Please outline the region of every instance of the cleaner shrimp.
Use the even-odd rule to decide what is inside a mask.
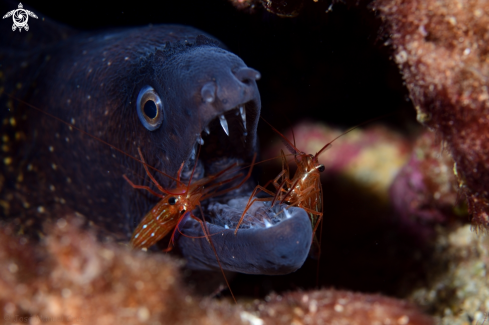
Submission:
[[[289,140],[266,120],[262,118],[281,138],[286,147],[295,160],[297,168],[292,178],[290,176],[290,170],[285,153],[281,150],[282,170],[276,177],[265,184],[256,186],[249,199],[235,230],[236,235],[246,213],[256,201],[270,202],[272,207],[277,203],[287,203],[290,207],[295,206],[303,209],[308,213],[313,230],[313,236],[311,240],[314,240],[316,232],[322,220],[323,214],[323,193],[320,173],[325,170],[325,166],[319,163],[319,156],[329,148],[334,141],[361,126],[383,117],[383,116],[366,121],[349,129],[324,145],[316,154],[307,154],[299,149]],[[255,197],[261,192],[267,193],[271,197],[261,198]],[[276,192],[266,189],[270,184],[274,186]],[[286,209],[282,213],[288,213]]]
[[[184,163],[182,163],[177,176],[177,185],[174,189],[168,190],[163,188],[152,175],[146,165],[144,165],[147,174],[162,194],[157,193],[150,188],[146,186],[135,185],[126,175],[123,176],[133,188],[147,190],[152,194],[162,199],[147,213],[133,233],[131,240],[131,245],[135,248],[148,248],[163,238],[173,229],[173,231],[169,246],[165,251],[171,250],[171,244],[174,243],[174,237],[180,223],[188,212],[190,217],[199,222],[208,241],[212,245],[203,220],[196,217],[192,212],[198,205],[200,208],[200,202],[213,196],[218,196],[238,188],[248,180],[251,175],[254,162],[256,158],[255,154],[250,168],[247,174],[240,183],[228,189],[217,191],[216,188],[220,186],[233,181],[243,175],[239,174],[229,179],[211,184],[225,173],[237,165],[233,164],[216,174],[205,177],[193,183],[191,183],[195,169],[195,165],[187,185],[180,181],[180,176]],[[141,159],[144,163],[144,159],[141,152],[138,148]]]

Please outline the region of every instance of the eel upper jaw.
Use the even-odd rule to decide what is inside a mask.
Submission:
[[[186,161],[185,174],[191,174],[191,168],[195,163],[198,146],[201,146],[199,160],[207,162],[226,159],[250,160],[256,150],[256,130],[261,107],[260,95],[255,81],[260,78],[259,72],[246,66],[242,66],[220,73],[218,77],[204,83],[198,90],[195,95],[200,117],[200,129],[189,137],[195,139]],[[213,168],[209,168],[207,176],[221,171]],[[197,176],[203,174],[196,172]],[[227,166],[219,166],[224,168]]]

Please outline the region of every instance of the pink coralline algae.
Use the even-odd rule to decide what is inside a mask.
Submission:
[[[450,1],[446,0],[411,1],[396,0],[376,0],[373,5],[385,22],[391,44],[394,50],[394,57],[402,73],[418,114],[418,120],[441,136],[456,164],[455,171],[462,191],[466,198],[471,216],[472,225],[479,228],[489,228],[489,76],[489,0]]]
[[[342,134],[342,136],[332,143],[332,147],[324,152],[319,156],[319,162],[325,166],[325,170],[323,180],[327,179],[327,175],[343,177],[374,194],[384,202],[388,202],[388,189],[398,171],[406,161],[411,147],[409,141],[396,132],[383,126],[369,126],[365,130],[356,129],[344,135],[342,130],[330,127],[322,123],[304,121],[283,133],[285,137],[292,141],[292,128],[294,133],[297,148],[309,154],[315,154],[326,144]],[[281,148],[287,154],[289,153],[277,136],[277,142],[265,152],[264,157],[269,159],[277,156]],[[295,167],[295,162],[290,165]],[[294,161],[290,157],[289,162]]]
[[[260,317],[268,324],[327,324],[350,325],[377,324],[434,324],[430,318],[417,312],[416,308],[406,302],[373,294],[361,294],[338,290],[323,290],[307,292],[294,292],[284,296],[274,295],[267,297],[267,303],[257,303],[256,309],[261,310]]]
[[[460,216],[466,216],[466,210],[458,197],[458,186],[456,178],[453,172],[453,160],[447,151],[435,139],[434,133],[428,131],[419,138],[415,146],[410,159],[395,178],[390,190],[391,201],[400,219],[401,226],[410,232],[426,239],[434,234],[434,227],[438,224],[446,224],[450,219],[458,220]]]
[[[25,237],[13,235],[7,227],[0,230],[0,316],[7,324],[24,323],[37,324],[43,322],[54,324],[253,324],[336,324],[363,325],[372,324],[425,325],[432,324],[432,318],[421,313],[412,305],[400,300],[374,295],[332,290],[287,293],[280,296],[274,295],[254,304],[244,303],[235,304],[199,297],[191,293],[183,284],[179,268],[182,263],[169,256],[146,253],[112,243],[100,244],[92,233],[82,230],[80,219],[66,216],[47,228],[47,235],[38,246],[28,242]]]

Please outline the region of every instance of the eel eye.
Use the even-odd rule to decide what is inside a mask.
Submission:
[[[170,197],[168,201],[170,205],[175,205],[177,200],[176,199],[175,197]]]
[[[150,131],[156,130],[161,124],[163,120],[163,105],[159,96],[156,92],[152,87],[147,85],[142,88],[139,93],[137,100],[137,110],[138,116],[144,127]]]
[[[182,209],[180,213],[183,215],[186,211],[186,209]]]
[[[321,164],[322,165],[317,166],[317,169],[319,172],[323,172],[325,170],[325,166]]]

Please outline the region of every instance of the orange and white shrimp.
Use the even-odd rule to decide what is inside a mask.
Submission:
[[[144,167],[149,177],[161,193],[157,193],[147,186],[136,185],[132,182],[124,174],[124,177],[134,189],[144,189],[161,199],[145,216],[134,231],[131,240],[131,245],[135,248],[148,248],[166,236],[169,232],[173,230],[172,236],[170,244],[174,243],[174,237],[179,224],[187,213],[190,213],[190,217],[194,219],[200,223],[205,234],[211,244],[203,221],[195,216],[192,211],[199,205],[201,201],[211,197],[220,195],[238,188],[250,177],[256,153],[248,173],[239,184],[223,191],[216,191],[217,187],[230,182],[241,176],[240,174],[220,182],[215,182],[218,178],[237,165],[233,164],[216,174],[205,177],[191,184],[194,168],[188,184],[183,184],[180,180],[180,175],[184,164],[182,163],[177,176],[177,186],[170,190],[164,189],[154,178],[145,164]],[[142,162],[145,161],[138,147]],[[166,251],[170,250],[172,246],[169,246]]]
[[[290,176],[289,166],[283,151],[281,152],[282,162],[282,171],[272,180],[267,183],[263,186],[258,185],[254,190],[238,224],[235,231],[236,234],[245,214],[255,201],[271,201],[273,206],[276,202],[287,203],[291,206],[296,206],[304,209],[309,214],[313,230],[313,234],[315,233],[323,215],[322,186],[320,180],[320,172],[324,171],[324,166],[318,162],[318,157],[331,143],[326,144],[316,155],[306,154],[298,149],[277,130],[272,127],[278,134],[282,136],[287,147],[294,156],[297,165],[297,169],[292,179]],[[260,191],[262,191],[272,196],[267,198],[254,198]],[[266,188],[271,183],[275,187],[276,193],[274,193]]]
[[[324,145],[315,155],[308,154],[300,150],[273,126],[262,118],[282,139],[286,147],[294,157],[297,167],[296,171],[291,179],[289,166],[283,151],[281,152],[282,164],[282,171],[273,179],[268,182],[263,186],[258,185],[252,193],[235,230],[236,235],[246,213],[253,203],[259,201],[271,201],[272,206],[276,203],[288,203],[289,207],[294,206],[304,209],[309,215],[313,231],[313,238],[322,220],[323,214],[323,196],[322,185],[320,179],[320,173],[325,170],[325,166],[319,163],[319,157],[325,150],[329,148],[334,141],[357,128],[378,118],[367,121],[351,128]],[[272,196],[265,198],[258,198],[254,197],[260,192],[264,192]],[[271,183],[275,188],[275,192],[266,189]]]

